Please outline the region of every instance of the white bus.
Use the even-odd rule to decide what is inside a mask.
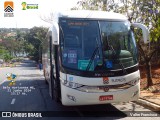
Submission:
[[[57,18],[53,24],[48,31],[47,38],[44,44],[43,55],[43,64],[44,74],[45,78],[49,85],[49,92],[52,98],[53,98],[57,101],[61,101],[63,105],[69,106],[80,105],[105,104],[115,102],[119,102],[134,101],[139,98],[140,90],[140,73],[138,67],[138,54],[136,45],[136,41],[134,36],[133,29],[131,29],[131,26],[141,28],[143,35],[143,39],[145,43],[149,43],[149,32],[146,26],[142,24],[138,23],[130,23],[125,16],[117,13],[104,12],[100,11],[85,11],[68,11],[57,14]]]

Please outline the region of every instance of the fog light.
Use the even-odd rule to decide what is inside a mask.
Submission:
[[[76,100],[74,96],[68,95],[67,96],[68,98],[73,101],[76,102]]]

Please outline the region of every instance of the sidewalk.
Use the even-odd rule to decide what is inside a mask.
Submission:
[[[0,64],[0,68],[4,68],[15,67],[21,63],[19,62],[14,62],[16,63],[8,64]]]
[[[142,90],[144,91],[141,91],[140,98],[137,102],[136,100],[136,103],[140,104],[149,108],[153,110],[154,111],[160,111],[160,92],[155,93],[151,93],[146,90]]]
[[[141,78],[140,83],[141,83],[140,85],[141,89],[140,100],[139,98],[138,103],[139,103],[143,105],[147,106],[152,109],[156,111],[160,111],[160,65],[158,65],[154,66],[156,65],[152,66],[152,81],[153,85],[147,89],[145,89],[145,88],[147,84],[146,71],[145,66],[144,66],[140,68]]]

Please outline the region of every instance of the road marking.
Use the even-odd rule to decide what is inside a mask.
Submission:
[[[14,104],[16,99],[14,97],[11,102],[11,104]]]

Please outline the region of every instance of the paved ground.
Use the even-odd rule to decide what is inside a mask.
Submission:
[[[144,94],[141,94],[141,98],[144,99],[145,99],[154,103],[160,105],[160,93],[155,94],[153,93],[145,92],[148,90],[145,90],[140,93],[142,93]],[[152,98],[152,96],[153,96],[153,97]]]
[[[33,111],[47,111],[49,115],[50,114],[56,116],[52,118],[51,117],[41,118],[25,118],[28,120],[41,120],[68,119],[72,120],[73,119],[93,119],[99,120],[108,119],[120,119],[124,120],[133,119],[149,119],[147,120],[154,119],[152,118],[154,117],[131,117],[132,116],[132,115],[137,116],[140,114],[152,114],[158,115],[148,109],[136,104],[131,102],[127,103],[118,103],[103,105],[86,106],[72,107],[68,107],[62,106],[62,105],[55,102],[50,98],[48,90],[48,85],[45,84],[44,78],[42,74],[42,71],[39,71],[36,67],[34,62],[32,61],[26,60],[28,61],[25,61],[17,67],[11,68],[6,68],[0,69],[0,111]],[[15,86],[10,86],[9,88],[9,82],[6,78],[6,73],[13,73],[17,75],[16,84]],[[12,118],[9,120],[22,120],[22,118]],[[0,120],[10,119],[5,118],[0,118]],[[93,111],[91,112],[86,112],[86,110]],[[158,120],[158,116],[154,118]],[[69,114],[69,117],[66,116]],[[126,117],[128,116],[126,115],[130,116],[130,117]]]

